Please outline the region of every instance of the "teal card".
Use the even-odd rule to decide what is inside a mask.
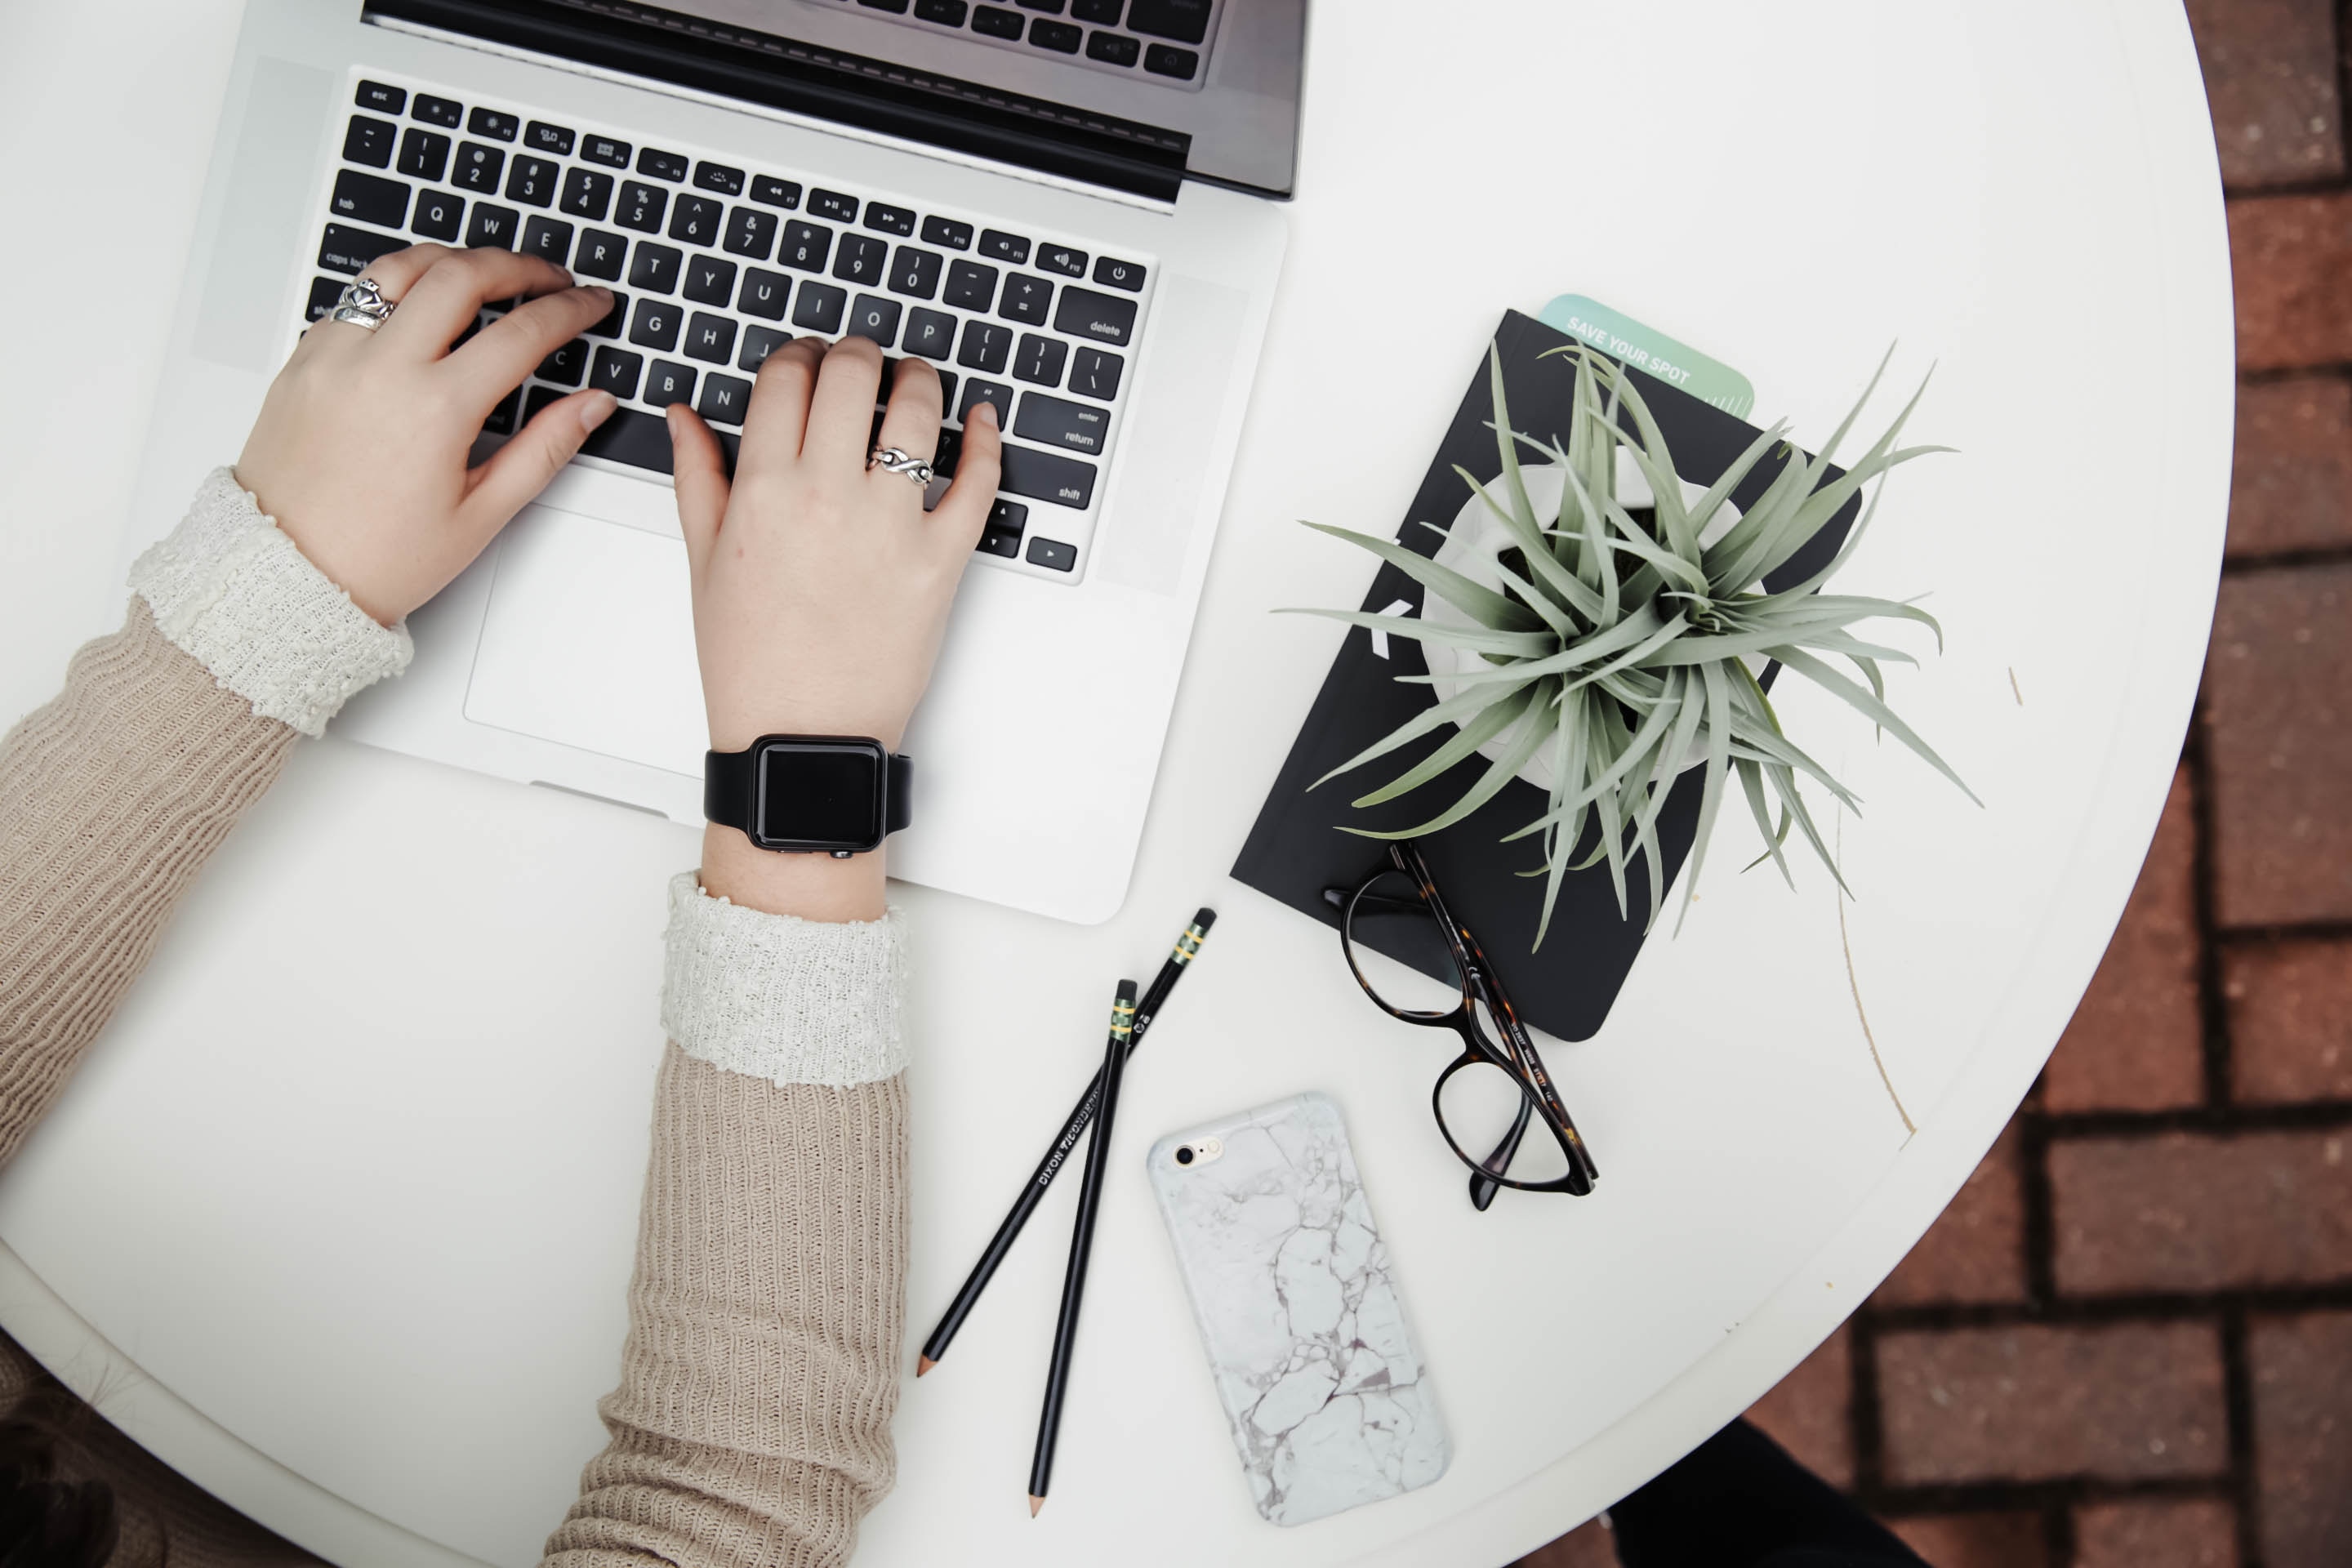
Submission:
[[[1752,411],[1755,399],[1752,384],[1745,375],[1583,295],[1557,296],[1539,313],[1542,321],[1743,420]]]

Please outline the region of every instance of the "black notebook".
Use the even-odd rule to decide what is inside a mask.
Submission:
[[[1336,928],[1339,911],[1324,898],[1327,887],[1351,888],[1386,862],[1385,844],[1340,831],[1342,826],[1396,831],[1429,818],[1463,794],[1488,764],[1477,754],[1402,797],[1360,811],[1349,802],[1427,757],[1454,733],[1452,725],[1308,793],[1309,784],[1434,702],[1431,688],[1394,679],[1428,672],[1417,643],[1389,637],[1387,658],[1375,657],[1369,630],[1351,628],[1233,869],[1237,879]],[[1646,870],[1637,854],[1627,870],[1627,911],[1622,915],[1605,864],[1565,875],[1542,949],[1531,952],[1545,879],[1520,874],[1542,867],[1539,837],[1498,842],[1547,810],[1545,793],[1516,779],[1471,816],[1422,843],[1422,849],[1455,913],[1474,931],[1528,1023],[1565,1039],[1584,1040],[1601,1028],[1642,945],[1650,913]],[[1394,538],[1422,554],[1434,554],[1442,541],[1422,522],[1447,526],[1469,494],[1456,464],[1490,486],[1501,474],[1484,346],[1458,410]],[[1575,369],[1570,355],[1540,356],[1575,340],[1515,310],[1506,315],[1494,339],[1515,426],[1541,439],[1565,437]],[[1666,438],[1682,479],[1705,485],[1717,479],[1757,437],[1758,428],[1636,370],[1628,371]],[[1700,772],[1689,771],[1674,785],[1656,826],[1669,905],[1657,936],[1669,941],[1674,880],[1694,840],[1701,792]],[[1766,583],[1770,588],[1801,581],[1832,562],[1861,508],[1858,496]],[[1420,607],[1424,590],[1393,565],[1382,564],[1361,607],[1377,613],[1400,601]],[[1754,505],[1790,459],[1785,450],[1759,463],[1731,494],[1739,506]],[[1445,979],[1447,962],[1433,942],[1427,951],[1396,950],[1390,956]],[[1370,519],[1319,518],[1370,534],[1381,531]],[[1718,820],[1743,809],[1735,794]],[[1591,826],[1576,859],[1597,843]]]

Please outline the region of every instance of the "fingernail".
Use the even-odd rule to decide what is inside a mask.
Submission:
[[[665,407],[663,413],[665,421],[671,437],[674,441],[677,436],[680,426],[677,412],[681,405],[672,404]]]
[[[593,392],[580,405],[579,417],[584,430],[592,433],[612,415],[617,406],[616,399],[609,393],[600,389]]]
[[[994,402],[984,400],[975,404],[969,417],[985,424],[992,428],[1000,427],[1000,420]]]

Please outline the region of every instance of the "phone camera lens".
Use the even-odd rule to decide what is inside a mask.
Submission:
[[[1194,1152],[1190,1145],[1180,1147],[1175,1152],[1174,1158],[1179,1165],[1190,1165],[1195,1158]]]

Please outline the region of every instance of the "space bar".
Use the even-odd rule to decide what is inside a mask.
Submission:
[[[660,416],[620,407],[587,438],[583,447],[583,453],[665,474],[673,473],[672,447],[666,421]],[[740,441],[732,432],[716,430],[731,474]]]

